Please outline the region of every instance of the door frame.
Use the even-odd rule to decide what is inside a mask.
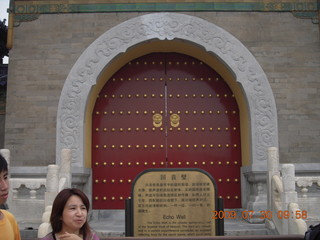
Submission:
[[[227,82],[233,91],[239,105],[241,126],[242,158],[242,165],[246,168],[245,172],[265,172],[267,168],[267,148],[272,147],[278,147],[278,137],[277,114],[274,96],[266,75],[257,61],[247,48],[237,39],[225,30],[208,21],[190,15],[173,13],[154,13],[139,16],[126,21],[108,30],[93,42],[81,55],[72,68],[66,80],[61,93],[57,114],[56,163],[60,164],[61,149],[67,148],[72,150],[72,165],[80,174],[90,169],[91,157],[91,115],[96,95],[105,83],[102,79],[107,79],[125,63],[132,59],[151,52],[162,51],[174,51],[189,55],[201,60],[217,71]]]

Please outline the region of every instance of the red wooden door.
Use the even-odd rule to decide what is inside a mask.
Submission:
[[[124,199],[130,196],[131,183],[140,171],[150,168],[179,167],[188,168],[200,168],[209,172],[217,182],[219,194],[225,199],[225,208],[232,208],[241,207],[240,192],[240,170],[241,156],[240,147],[239,116],[237,104],[230,89],[221,77],[213,70],[199,60],[181,54],[171,53],[154,53],[142,57],[128,63],[109,80],[99,94],[94,109],[93,116],[92,143],[93,193],[93,209],[124,209]]]
[[[168,151],[168,163],[169,167],[180,168],[200,168],[210,173],[217,183],[218,189],[218,194],[224,198],[225,208],[236,208],[241,207],[240,166],[241,160],[239,115],[237,103],[231,90],[222,78],[210,67],[198,60],[184,55],[170,54],[167,58],[167,67],[166,71],[168,95],[168,102],[167,106],[169,117],[180,121],[174,124],[174,120],[169,120],[167,141]]]

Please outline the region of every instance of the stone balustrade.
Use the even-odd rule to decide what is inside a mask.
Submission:
[[[306,177],[295,177],[296,185],[299,189],[300,187],[301,197],[305,198],[309,197],[308,196],[309,189],[313,187],[313,185],[315,185],[320,186],[320,176],[315,177],[315,176],[310,177],[311,176]]]
[[[10,189],[9,198],[7,202],[9,209],[9,211],[13,213],[17,220],[21,229],[30,228],[37,228],[41,221],[41,217],[43,212],[45,200],[46,182],[46,178],[10,178]]]
[[[45,169],[37,170],[26,168],[25,174],[16,175],[15,171],[10,171],[10,192],[8,202],[9,210],[15,215],[21,227],[32,227],[37,230],[42,222],[42,215],[44,210],[51,205],[56,194],[63,188],[70,187],[72,182],[70,150],[64,149],[61,153],[62,161],[60,165],[48,165]],[[319,222],[320,211],[317,206],[320,198],[319,185],[320,187],[320,176],[315,176],[314,172],[306,176],[295,176],[294,171],[294,167],[286,164],[279,164],[279,158],[276,148],[270,148],[269,153],[268,178],[270,182],[275,178],[279,179],[279,185],[282,189],[276,187],[277,181],[273,181],[274,186],[268,185],[268,200],[269,204],[275,202],[284,206],[279,206],[281,210],[287,209],[289,203],[296,203],[299,205],[294,205],[293,209],[298,209],[308,213],[307,217],[308,223]],[[1,148],[1,152],[9,161],[10,157],[10,152]],[[290,228],[296,230],[301,224]],[[282,229],[290,233],[291,229]],[[45,179],[42,173],[47,173]],[[267,209],[273,209],[270,204]],[[295,225],[290,222],[289,227]],[[288,201],[283,201],[285,199]]]
[[[306,220],[308,225],[316,224],[319,223],[320,217],[319,219],[320,213],[319,205],[320,197],[319,187],[320,185],[320,177],[316,176],[301,176],[295,178],[297,193],[298,191],[298,201],[299,205],[301,208],[306,214],[307,215]]]
[[[11,196],[13,201],[16,199],[29,199],[27,198],[34,199],[44,199],[44,195],[46,187],[46,179],[44,178],[39,179],[31,178],[11,178],[10,180],[10,184]]]
[[[272,147],[268,149],[268,199],[268,205],[272,213],[272,218],[267,220],[267,226],[271,229],[275,229],[280,235],[293,234],[299,234],[303,236],[307,228],[306,220],[307,216],[306,214],[302,219],[301,215],[297,216],[293,213],[301,213],[300,207],[298,203],[298,194],[296,190],[295,166],[292,164],[283,164],[279,165],[279,157],[277,148]],[[285,213],[283,212],[293,215],[290,217],[282,217],[280,213]]]

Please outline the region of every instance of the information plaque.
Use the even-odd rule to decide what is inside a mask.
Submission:
[[[204,236],[216,236],[216,222],[212,217],[212,213],[216,208],[216,186],[214,181],[208,173],[199,169],[151,169],[145,171],[138,176],[133,184],[132,195],[133,231],[133,236],[138,237],[181,237]]]

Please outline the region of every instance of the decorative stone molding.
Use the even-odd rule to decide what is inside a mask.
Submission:
[[[237,82],[241,87],[249,109],[250,135],[252,145],[250,149],[252,158],[251,166],[253,170],[267,171],[267,148],[273,146],[278,148],[277,112],[273,94],[265,74],[256,60],[250,52],[238,39],[214,24],[194,16],[172,13],[156,13],[143,15],[126,21],[105,32],[88,47],[79,58],[71,70],[64,84],[59,103],[57,118],[57,133],[56,156],[60,155],[61,149],[67,148],[72,150],[72,165],[78,167],[84,167],[84,120],[87,102],[90,94],[91,87],[96,84],[99,76],[116,56],[124,53],[130,48],[151,40],[168,40],[179,39],[194,45],[202,46],[204,50],[221,60],[234,75]],[[56,162],[60,165],[60,157]]]

